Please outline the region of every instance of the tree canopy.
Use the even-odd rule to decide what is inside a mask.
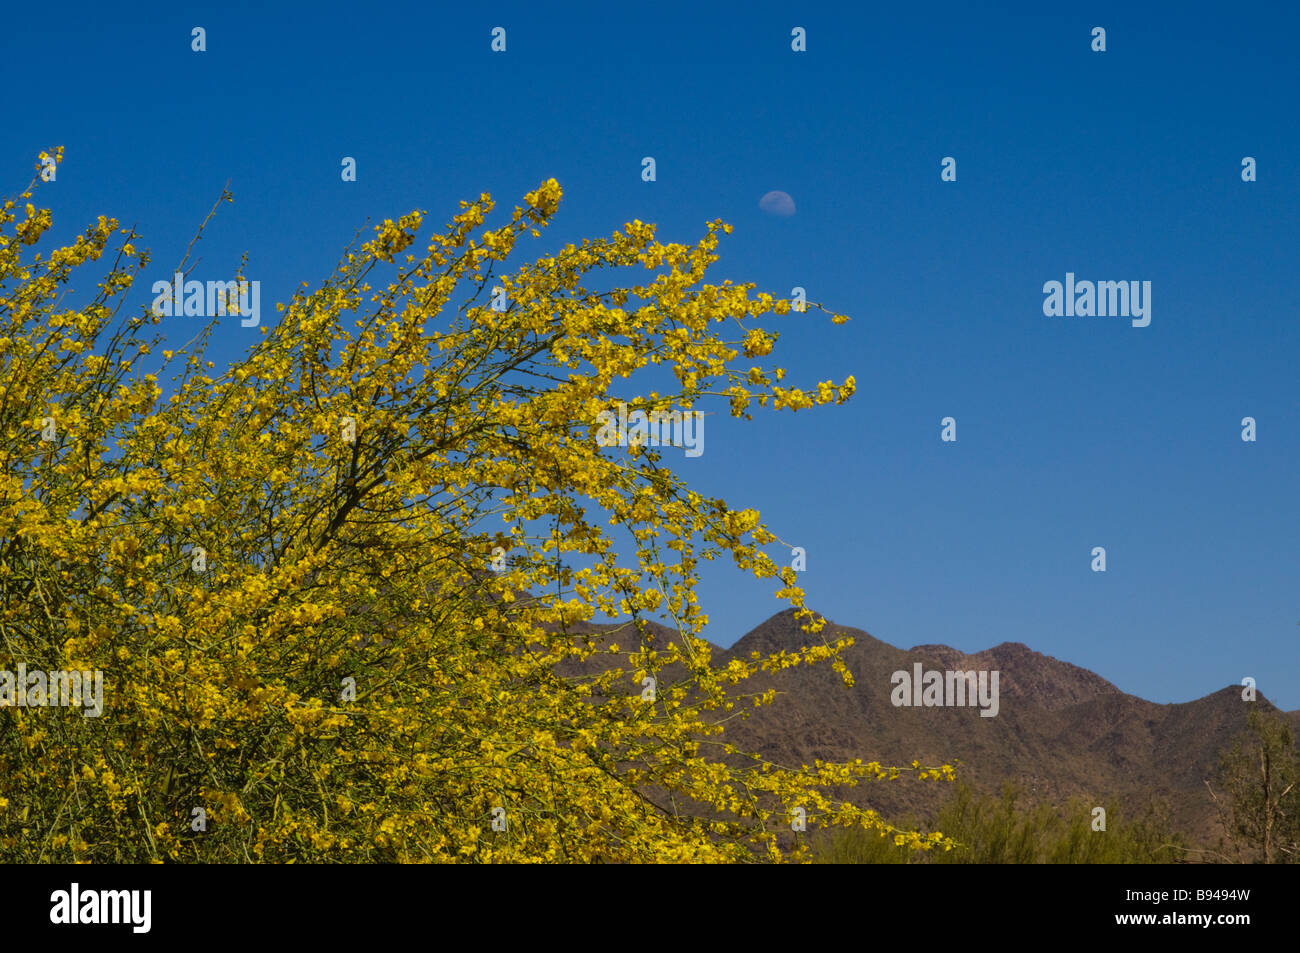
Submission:
[[[744,691],[754,672],[825,662],[851,681],[838,639],[805,607],[794,569],[774,561],[759,513],[693,492],[654,447],[597,441],[599,415],[621,401],[631,410],[792,411],[849,400],[855,380],[789,387],[784,370],[766,364],[780,320],[809,319],[754,285],[704,282],[727,225],[715,220],[696,244],[661,243],[643,221],[506,269],[517,245],[553,220],[562,190],[551,178],[492,228],[493,199],[484,193],[423,241],[424,212],[381,222],[371,239],[348,246],[331,278],[296,292],[241,359],[222,369],[206,357],[219,317],[170,350],[182,321],[126,304],[149,259],[138,233],[103,215],[68,246],[47,249],[52,212],[33,205],[38,179],[0,213],[0,669],[29,673],[0,715],[0,856],[24,861],[614,861],[803,859],[807,851],[790,818],[861,827],[919,849],[951,846],[942,834],[900,828],[832,793],[859,780],[953,777],[948,765],[893,767],[867,761],[780,767],[726,746],[724,721],[775,695]],[[716,664],[700,633],[708,618],[694,595],[700,561],[722,558],[774,587],[774,597],[801,609],[809,639],[803,650]],[[40,704],[31,672],[103,672],[103,712]],[[103,260],[108,273],[73,305],[74,280]],[[596,638],[589,622],[622,624],[615,638]]]

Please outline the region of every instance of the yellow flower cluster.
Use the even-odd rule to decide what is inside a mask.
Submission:
[[[419,258],[409,253],[425,217],[418,211],[384,223],[318,288],[301,287],[245,357],[221,374],[204,355],[215,325],[157,359],[159,317],[123,304],[146,259],[136,234],[103,217],[67,247],[32,256],[53,223],[49,211],[7,200],[0,210],[0,425],[7,461],[0,478],[0,668],[102,670],[105,708],[94,720],[73,707],[0,710],[0,859],[15,861],[185,861],[614,862],[806,860],[807,842],[786,819],[799,806],[812,826],[861,825],[923,850],[950,844],[942,834],[904,831],[831,791],[902,775],[952,780],[950,766],[885,767],[875,762],[783,767],[738,751],[723,739],[727,721],[753,705],[780,704],[774,688],[745,683],[795,666],[829,663],[851,684],[842,655],[850,640],[823,638],[790,569],[773,561],[759,513],[692,492],[655,451],[600,446],[595,416],[619,394],[633,406],[689,408],[720,395],[740,417],[756,406],[795,410],[849,400],[854,381],[783,387],[784,369],[737,363],[770,355],[778,336],[764,321],[790,314],[790,303],[744,285],[705,283],[726,225],[713,221],[697,245],[661,244],[645,222],[506,270],[499,264],[557,213],[563,192],[554,178],[530,192],[505,225],[485,231],[491,197],[466,204]],[[712,661],[695,592],[700,561],[726,556],[799,610],[810,645],[721,666]],[[122,247],[94,297],[69,311],[65,295],[74,269],[103,256],[116,235]],[[673,393],[629,394],[650,366],[672,371]]]

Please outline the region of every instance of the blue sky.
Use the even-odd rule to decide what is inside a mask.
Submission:
[[[775,355],[799,383],[856,375],[859,392],[847,406],[739,422],[709,417],[705,455],[677,467],[700,490],[761,511],[774,532],[809,552],[802,583],[814,608],[899,646],[941,642],[972,652],[1009,639],[1094,670],[1127,691],[1158,702],[1189,701],[1250,676],[1283,708],[1300,709],[1300,414],[1297,406],[1300,180],[1294,39],[1300,18],[1291,5],[1089,4],[1050,14],[1029,3],[992,12],[932,3],[907,11],[854,4],[520,4],[102,5],[76,2],[8,10],[0,62],[14,104],[0,138],[1,193],[21,191],[37,151],[64,144],[67,159],[43,194],[63,238],[103,213],[140,227],[162,280],[229,178],[234,193],[199,246],[200,276],[226,278],[247,250],[249,276],[261,280],[264,323],[299,282],[324,278],[359,226],[420,208],[437,224],[485,190],[507,209],[548,176],[566,188],[561,211],[538,251],[613,231],[632,218],[657,223],[661,240],[695,241],[716,216],[735,225],[713,274],[786,295],[794,285],[854,321],[837,328],[815,312],[787,324]],[[1135,329],[1125,318],[1045,317],[1042,286],[1070,271],[1080,279],[1152,281],[1151,326]],[[699,589],[714,641],[728,645],[779,608],[769,587],[714,564]],[[213,358],[233,361],[257,336],[234,318],[215,344]],[[776,188],[794,197],[794,217],[765,216],[757,200]],[[340,182],[340,157],[357,157],[358,182]],[[488,50],[493,26],[507,28],[507,53]],[[941,157],[957,158],[957,182],[940,182]],[[791,27],[806,27],[808,52],[790,51]],[[207,29],[207,53],[190,51],[191,27]],[[1241,181],[1242,157],[1258,159],[1258,182]],[[957,442],[940,442],[942,417],[957,419]],[[1092,547],[1107,548],[1107,572],[1090,571]],[[1241,441],[1242,417],[1257,418],[1258,441]],[[657,182],[640,180],[644,155],[657,158]],[[1107,52],[1090,50],[1092,27],[1107,29]]]

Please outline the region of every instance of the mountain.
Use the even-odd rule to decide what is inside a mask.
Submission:
[[[755,709],[727,726],[727,740],[781,765],[796,766],[819,759],[843,761],[859,758],[897,765],[955,763],[959,776],[984,793],[997,793],[1006,781],[1018,782],[1029,797],[1061,804],[1078,795],[1091,804],[1117,803],[1128,817],[1141,815],[1154,796],[1168,802],[1175,827],[1206,846],[1218,840],[1217,816],[1205,781],[1213,776],[1219,751],[1245,730],[1248,707],[1236,685],[1187,703],[1157,704],[1126,693],[1093,672],[1037,652],[1020,643],[1003,643],[971,655],[943,645],[922,645],[903,651],[859,629],[828,623],[822,635],[805,634],[789,609],[760,624],[728,649],[714,647],[715,666],[758,652],[790,651],[848,634],[855,642],[843,655],[855,684],[847,688],[828,663],[788,668],[776,674],[759,673],[746,683],[746,691],[773,689],[780,693],[776,703]],[[980,707],[896,707],[891,701],[894,672],[905,672],[910,683],[916,662],[928,671],[998,671],[997,714],[981,718]],[[893,816],[910,812],[926,820],[949,790],[946,785],[905,778],[891,782],[870,782],[841,792],[845,797]],[[658,627],[655,641],[671,639],[671,631]],[[1286,714],[1300,733],[1300,711]],[[1261,707],[1276,710],[1261,694]],[[588,631],[607,631],[610,627],[594,625]]]

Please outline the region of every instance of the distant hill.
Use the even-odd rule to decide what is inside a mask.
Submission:
[[[773,675],[760,673],[748,682],[746,690],[773,688],[782,694],[773,705],[751,710],[747,718],[729,723],[727,739],[776,763],[795,766],[815,760],[876,760],[889,764],[958,762],[958,774],[984,793],[996,793],[1007,780],[1019,783],[1030,797],[1060,803],[1078,795],[1098,804],[1117,799],[1129,817],[1141,813],[1154,795],[1170,803],[1173,823],[1192,840],[1207,844],[1218,840],[1217,817],[1204,780],[1213,776],[1219,751],[1246,729],[1247,706],[1241,699],[1241,686],[1229,686],[1203,698],[1179,704],[1157,704],[1126,693],[1093,672],[1037,652],[1020,643],[1006,643],[969,655],[944,645],[922,645],[905,651],[874,638],[863,630],[829,623],[821,636],[804,634],[790,609],[772,616],[727,649],[714,646],[714,664],[760,652],[792,650],[845,634],[856,642],[843,656],[856,684],[847,689],[828,663],[794,667]],[[999,671],[999,709],[996,717],[981,717],[979,707],[894,707],[890,699],[894,671],[911,672],[918,661],[924,670]],[[946,785],[903,780],[886,783],[874,782],[841,792],[850,799],[893,815],[911,811],[926,819],[949,789]],[[603,637],[612,627],[586,624],[581,629]],[[655,639],[666,643],[675,633],[658,625]],[[1300,733],[1300,711],[1285,713]],[[631,646],[624,628],[619,645]],[[1275,711],[1261,694],[1260,705]]]

